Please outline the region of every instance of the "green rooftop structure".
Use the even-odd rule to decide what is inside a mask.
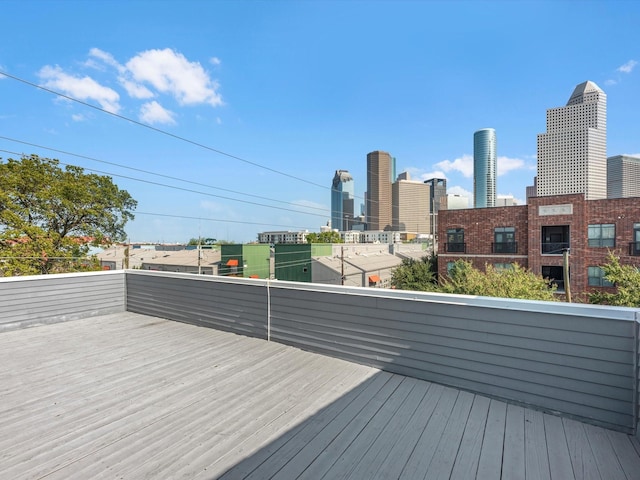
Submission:
[[[312,257],[327,256],[331,256],[333,251],[332,244],[316,243],[308,244],[275,244],[275,279],[282,280],[304,282],[312,282]]]
[[[221,245],[221,261],[219,270],[219,274],[223,276],[231,276],[249,278],[270,278],[270,261],[271,253],[269,245],[259,244],[232,244],[230,245]]]

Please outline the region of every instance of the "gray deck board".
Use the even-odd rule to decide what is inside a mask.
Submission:
[[[575,478],[564,428],[560,417],[545,414],[544,419],[548,458],[551,478],[564,479],[570,480]]]
[[[501,478],[503,455],[506,418],[506,404],[495,400],[491,400],[480,455],[478,470],[476,478],[483,479],[483,478],[492,479]]]
[[[514,405],[508,405],[506,419],[503,458],[503,467],[502,474],[504,479],[525,479],[525,429],[524,408]]]
[[[527,479],[534,480],[550,480],[550,471],[544,422],[544,413],[528,409],[525,412],[525,468]]]
[[[121,313],[0,333],[0,478],[24,479],[149,478],[255,479],[282,478],[368,479],[375,478],[479,478],[578,478],[635,479],[640,471],[640,455],[637,438],[451,388],[256,339],[130,313]]]

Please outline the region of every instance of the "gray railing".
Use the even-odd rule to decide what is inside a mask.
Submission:
[[[131,270],[78,275],[60,275],[7,280],[0,278],[0,317],[5,325],[30,325],[126,310],[267,339],[397,373],[461,388],[548,411],[556,412],[632,434],[638,425],[640,310],[623,308],[476,297],[274,281]]]
[[[0,278],[0,332],[47,323],[52,323],[105,314],[125,311],[125,271],[114,271],[112,272],[97,272]]]

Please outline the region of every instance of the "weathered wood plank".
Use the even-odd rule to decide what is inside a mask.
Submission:
[[[584,428],[598,467],[601,472],[606,472],[606,478],[609,480],[626,480],[626,476],[622,468],[605,429],[591,425],[585,424]],[[636,472],[640,475],[640,471]]]
[[[347,429],[343,430],[327,449],[300,475],[299,479],[315,479],[324,477],[333,479],[345,477],[362,458],[387,426],[397,411],[402,406],[414,387],[417,380],[405,377],[392,394],[384,402],[371,418],[363,425],[355,425],[353,431],[349,433]]]
[[[280,478],[298,478],[310,468],[317,468],[321,471],[332,464],[336,452],[341,452],[343,448],[354,440],[367,423],[378,411],[396,389],[402,380],[400,376],[392,376],[387,383],[358,410],[349,412],[349,416],[338,421],[330,424],[308,443],[291,459],[277,473]]]
[[[617,432],[606,430],[607,434],[613,448],[622,468],[628,479],[632,479],[640,473],[640,457],[634,447],[630,436]]]
[[[529,409],[525,409],[525,468],[527,480],[537,480],[535,479],[545,480],[550,479],[550,470],[545,433],[544,418],[543,413]]]
[[[503,460],[502,478],[507,480],[512,479],[525,479],[525,429],[524,408],[514,405],[508,405],[506,418]]]
[[[563,418],[563,423],[574,474],[577,480],[582,480],[601,479],[597,463],[587,437],[583,424],[571,419]],[[606,476],[603,480],[608,480]]]
[[[413,452],[416,446],[438,405],[440,405],[441,401],[445,404],[452,401],[451,390],[440,385],[433,385],[423,398],[407,426],[404,430],[402,436],[403,441],[393,444],[387,456],[379,469],[375,472],[371,478],[380,480],[399,477],[406,463]],[[442,401],[442,397],[446,392],[446,398]]]
[[[488,398],[476,395],[474,399],[472,408],[468,418],[459,450],[450,478],[453,480],[457,479],[464,480],[476,477],[488,415],[490,403],[491,402]]]
[[[459,394],[442,436],[435,454],[432,459],[426,472],[425,478],[449,478],[459,450],[459,446],[464,432],[473,403],[474,398],[474,394],[462,391]]]
[[[504,444],[507,404],[496,400],[491,400],[487,420],[485,432],[482,444],[476,479],[486,479],[501,478]]]
[[[553,479],[566,479],[570,480],[575,478],[564,428],[561,418],[553,415],[545,414],[544,416],[545,436],[546,440],[550,474]]]
[[[409,429],[409,425],[416,415],[428,391],[436,386],[427,382],[417,381],[406,400],[378,437],[374,443],[360,460],[351,470],[341,477],[342,478],[373,478],[387,458],[391,453],[390,445],[397,446],[404,445],[404,448],[412,448],[413,444],[406,434]],[[336,472],[330,471],[329,476]],[[340,478],[336,476],[332,478]]]
[[[414,448],[401,473],[400,478],[414,479],[423,477],[438,447],[439,443],[459,394],[458,390],[447,388],[440,398],[436,407]]]
[[[573,478],[573,464],[581,468],[579,478],[634,478],[640,466],[637,438],[506,404],[477,395],[260,340],[130,313],[122,313],[0,334],[0,478],[226,478],[357,478],[511,478],[518,465],[528,478],[544,477],[545,467],[553,478]]]

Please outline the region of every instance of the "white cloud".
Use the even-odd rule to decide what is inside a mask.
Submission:
[[[149,84],[158,91],[173,95],[180,104],[188,105],[205,103],[215,106],[223,104],[222,99],[218,91],[219,85],[209,77],[207,73],[198,62],[190,62],[181,54],[170,49],[156,50],[146,50],[131,59],[125,65],[132,78],[136,82]]]
[[[82,114],[72,114],[72,120],[73,120],[77,122],[81,122],[86,120],[86,116]]]
[[[616,80],[612,79],[609,79],[604,82],[606,86],[612,86],[617,84],[618,82]]]
[[[118,113],[121,107],[119,103],[120,97],[116,91],[108,87],[101,85],[93,79],[87,76],[81,77],[74,76],[66,73],[58,66],[53,67],[47,65],[41,69],[38,74],[43,81],[43,85],[48,88],[55,90],[79,100],[86,101],[97,101],[104,110],[114,113]]]
[[[454,161],[446,160],[439,162],[434,165],[437,169],[440,169],[445,172],[456,171],[462,173],[464,177],[471,178],[473,175],[473,156],[468,154],[464,154],[463,156],[455,159]]]
[[[221,60],[217,57],[213,57],[209,60],[210,62],[210,63],[216,66],[219,66],[221,64]]]
[[[444,176],[443,172],[447,172],[456,171],[461,173],[465,178],[472,178],[474,170],[473,160],[473,156],[469,154],[465,154],[460,157],[452,161],[446,160],[437,163],[433,166],[443,171],[437,171],[433,173],[421,175],[424,179]],[[500,156],[497,159],[497,175],[500,176],[514,170],[522,169],[526,167],[526,163],[523,159]]]
[[[157,101],[151,101],[153,102],[148,102],[142,105],[139,117],[142,122],[150,124],[163,124],[174,125],[176,122],[174,118],[175,114],[161,106]]]
[[[154,93],[146,87],[133,81],[129,80],[123,75],[118,78],[118,79],[127,92],[132,98],[141,99],[146,99],[155,97]]]
[[[500,176],[505,174],[513,170],[517,170],[525,168],[525,161],[521,159],[517,158],[511,158],[503,156],[499,156],[497,159],[497,175]]]
[[[120,63],[116,61],[112,54],[101,50],[97,48],[92,48],[89,53],[89,56],[93,58],[101,61],[105,64],[112,67],[116,68],[121,74],[124,70],[124,67]],[[89,63],[91,65],[95,64]]]
[[[631,73],[635,67],[638,63],[636,60],[630,60],[616,69],[618,70],[616,71],[623,73]]]
[[[417,167],[409,166],[404,169],[404,171],[408,172],[412,180],[419,181],[423,181],[434,178],[447,178],[445,173],[441,170],[437,171],[425,172],[424,169]]]

